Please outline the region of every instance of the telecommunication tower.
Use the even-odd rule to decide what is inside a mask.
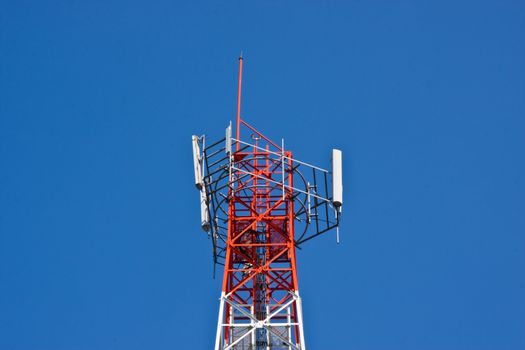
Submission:
[[[195,184],[200,193],[201,215],[201,227],[211,238],[215,274],[216,264],[224,266],[224,271],[215,344],[215,350],[305,350],[302,307],[297,274],[296,248],[305,242],[335,228],[339,239],[339,227],[342,202],[342,155],[340,150],[332,150],[332,171],[327,170],[295,159],[290,151],[285,150],[284,139],[277,145],[241,118],[242,55],[239,61],[237,108],[235,135],[232,134],[232,123],[226,128],[225,137],[209,144],[205,136],[192,136],[195,177]],[[249,136],[248,140],[241,138],[241,132]]]

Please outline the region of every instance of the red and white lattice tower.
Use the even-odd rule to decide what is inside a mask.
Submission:
[[[302,307],[297,278],[296,247],[308,240],[339,226],[342,198],[341,152],[333,149],[332,172],[294,159],[291,152],[285,150],[283,140],[278,144],[271,141],[241,118],[240,107],[243,57],[239,61],[239,79],[235,138],[230,124],[223,139],[207,145],[205,136],[193,136],[195,183],[200,192],[201,208],[201,226],[211,237],[214,263],[224,265],[224,271],[215,346],[215,350],[305,350]],[[241,127],[250,136],[249,141],[241,139]]]

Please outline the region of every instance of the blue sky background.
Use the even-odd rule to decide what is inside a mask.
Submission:
[[[220,278],[213,280],[209,241],[199,227],[198,193],[193,188],[190,136],[196,132],[219,138],[235,111],[237,56],[242,49],[245,56],[243,116],[272,138],[285,137],[287,145],[300,159],[328,167],[331,147],[342,148],[345,162],[345,204],[340,246],[332,234],[311,242],[298,254],[300,283],[304,304],[306,340],[310,350],[525,349],[525,186],[524,179],[525,121],[525,3],[518,1],[31,1],[2,1],[0,8],[0,349],[70,350],[97,349],[212,349],[216,325]]]

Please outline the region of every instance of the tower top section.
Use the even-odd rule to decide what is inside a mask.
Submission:
[[[342,151],[333,149],[331,166],[330,170],[293,158],[292,152],[285,150],[284,139],[277,143],[271,140],[242,118],[241,109],[243,59],[242,52],[239,58],[237,105],[234,133],[231,121],[226,129],[223,138],[210,142],[205,135],[192,137],[194,161],[195,183],[200,195],[201,211],[201,225],[211,238],[214,263],[224,265],[227,237],[227,231],[224,224],[228,221],[228,206],[234,196],[245,189],[238,186],[238,179],[250,177],[271,184],[272,193],[279,192],[284,199],[294,202],[295,210],[294,214],[295,226],[294,244],[298,246],[333,229],[339,243],[339,229],[343,200],[342,167]],[[261,171],[247,165],[261,157],[260,152],[267,154],[266,160],[280,170],[280,174]],[[249,132],[249,138],[241,137],[241,128]],[[290,184],[285,181],[288,175],[292,175],[294,179]]]

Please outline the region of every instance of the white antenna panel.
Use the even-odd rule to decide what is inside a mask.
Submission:
[[[202,188],[200,192],[201,212],[201,226],[204,231],[208,232],[211,228],[210,223],[206,198],[206,193],[205,188]]]
[[[333,182],[333,205],[337,208],[341,207],[343,200],[343,196],[342,198],[343,193],[342,174],[342,154],[341,150],[333,149],[332,154],[332,164],[333,170],[332,168]]]
[[[229,125],[226,129],[225,136],[225,151],[227,154],[231,154],[231,150],[232,142],[231,138],[232,132],[232,128],[231,121]]]
[[[195,179],[195,186],[199,189],[203,189],[202,173],[200,156],[199,137],[195,135],[192,136],[193,152],[194,165]]]

